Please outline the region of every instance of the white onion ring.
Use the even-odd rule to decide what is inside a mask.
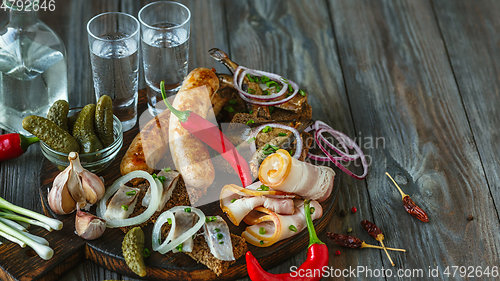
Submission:
[[[329,160],[335,164],[339,168],[346,173],[352,177],[358,179],[363,179],[366,177],[368,170],[368,165],[364,154],[359,146],[355,144],[353,140],[344,135],[346,137],[342,137],[342,141],[338,138],[336,139],[340,142],[347,140],[348,141],[347,146],[355,150],[359,156],[361,160],[364,172],[359,176],[353,173],[342,165],[339,161],[347,159],[343,156],[339,157],[335,157],[330,154],[324,147],[321,143],[319,135],[324,132],[327,132],[335,136],[340,136],[341,133],[335,130],[330,127],[328,128],[323,127],[315,131],[315,139],[319,147]],[[325,140],[326,144],[328,142]],[[350,158],[346,160],[351,160]]]
[[[145,211],[141,214],[135,217],[123,219],[106,220],[106,226],[109,228],[123,227],[133,225],[138,225],[148,220],[156,211],[160,203],[163,185],[161,183],[158,179],[155,180],[150,174],[144,171],[137,170],[125,175],[116,180],[110,187],[108,187],[103,197],[97,207],[97,217],[103,218],[107,208],[106,204],[109,198],[114,195],[121,185],[126,183],[135,178],[140,178],[145,179],[149,182],[152,193],[151,194],[151,202]]]
[[[180,244],[184,242],[191,237],[202,227],[205,222],[205,216],[203,212],[199,209],[194,207],[186,206],[176,206],[166,211],[159,216],[154,225],[152,236],[152,250],[160,252],[158,253],[164,254],[176,248]],[[184,211],[185,208],[190,208],[199,218],[198,222],[191,228],[178,237],[176,239],[172,240],[173,233],[176,225],[174,213],[180,211]],[[172,226],[168,234],[166,239],[160,245],[161,235],[161,227],[167,222],[170,217],[172,222]]]
[[[303,146],[302,139],[298,130],[292,127],[277,123],[268,123],[270,124],[265,124],[260,126],[255,129],[247,140],[247,142],[252,139],[254,140],[250,143],[250,147],[252,154],[256,151],[256,147],[255,140],[256,142],[256,137],[261,130],[268,126],[274,128],[278,128],[290,131],[294,134],[295,137],[297,142],[296,145],[296,150],[293,156],[291,156],[297,159],[301,157],[300,156],[302,152]]]
[[[299,89],[298,85],[294,82],[290,80],[285,80],[289,83],[285,83],[282,79],[286,79],[276,74],[247,68],[242,66],[239,66],[234,73],[233,79],[235,87],[238,91],[241,98],[247,102],[258,105],[265,106],[272,106],[281,104],[285,103],[290,100],[298,93]],[[283,85],[282,89],[277,93],[269,95],[256,95],[250,94],[244,91],[241,87],[246,74],[251,74],[255,76],[266,76],[272,80],[279,83]],[[290,84],[294,90],[290,95],[290,96],[284,99],[275,101],[270,101],[276,99],[280,97],[285,93],[288,88],[288,84]],[[253,99],[261,100],[260,101],[252,100]]]

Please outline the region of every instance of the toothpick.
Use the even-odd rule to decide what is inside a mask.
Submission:
[[[378,246],[374,245],[367,244],[364,242],[362,242],[362,244],[361,248],[369,248],[384,249],[384,248],[388,250],[395,251],[406,252],[406,250],[404,249],[391,248]]]
[[[403,192],[399,186],[391,176],[388,172],[384,173],[390,178],[397,188],[401,194],[402,198],[402,199],[407,196],[409,196]]]
[[[392,265],[393,266],[395,266],[394,262],[392,260],[387,251],[387,249],[382,241],[383,240],[378,241],[380,242],[384,250]]]

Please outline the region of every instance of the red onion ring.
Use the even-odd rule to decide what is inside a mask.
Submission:
[[[298,130],[292,127],[277,123],[268,123],[270,124],[265,124],[258,127],[254,130],[247,140],[248,143],[251,139],[252,141],[250,144],[250,148],[252,153],[256,152],[256,147],[255,140],[258,133],[266,127],[268,126],[272,128],[278,128],[290,131],[293,133],[295,137],[297,142],[296,145],[296,150],[293,156],[291,156],[297,159],[300,158],[301,152],[302,154],[303,144],[302,139]]]
[[[276,74],[247,68],[240,66],[234,72],[233,80],[241,98],[247,102],[258,105],[265,106],[272,106],[282,104],[290,100],[298,93],[299,89],[298,85],[294,82],[290,80],[285,80],[289,82],[287,83],[283,82],[283,77]],[[281,90],[277,93],[269,95],[256,95],[250,94],[244,91],[241,87],[246,74],[251,74],[255,76],[266,76],[272,80],[281,83],[283,86]],[[280,97],[285,93],[288,88],[288,84],[290,84],[294,90],[287,98],[280,100],[274,100]],[[260,101],[258,101],[251,99],[256,99]],[[267,101],[269,102],[262,102]]]
[[[321,121],[316,121],[314,125],[315,134],[314,134],[316,142],[321,150],[326,156],[315,155],[308,152],[308,157],[316,161],[330,161],[343,171],[352,177],[358,179],[363,179],[366,177],[368,170],[368,166],[365,155],[359,146],[351,139],[344,134],[332,128]],[[363,175],[357,175],[352,172],[342,165],[339,161],[353,161],[360,158],[363,166]],[[327,132],[337,139],[338,143],[345,149],[343,151],[339,149],[325,139],[322,135],[323,132]],[[321,143],[322,140],[324,142],[333,150],[340,155],[338,156],[333,156]],[[356,150],[356,154],[352,155],[348,154],[348,150],[347,148]],[[307,131],[311,131],[310,127]]]

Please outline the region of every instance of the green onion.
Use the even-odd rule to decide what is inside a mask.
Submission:
[[[264,227],[260,227],[259,230],[259,234],[263,235],[267,232],[266,231]]]
[[[254,95],[256,91],[253,89],[249,88],[247,91],[248,93],[253,95],[253,93]]]
[[[260,245],[263,245],[264,243],[265,242],[261,240],[260,243]]]
[[[229,104],[234,105],[238,104],[237,103],[237,100],[231,100],[230,99]]]
[[[164,176],[160,176],[159,175],[158,180],[163,184],[166,179],[166,177]]]
[[[269,77],[268,77],[264,75],[265,76],[261,76],[261,81],[262,83],[266,83],[270,81]]]
[[[249,81],[251,82],[255,82],[251,75],[249,74],[246,75]]]
[[[224,241],[220,241],[219,244],[224,244]]]
[[[249,144],[253,142],[253,141],[257,138],[253,137],[251,138],[247,141]]]
[[[278,83],[274,81],[268,81],[270,82],[266,82],[266,86],[269,88],[274,86],[278,86]]]
[[[266,133],[269,132],[273,130],[270,126],[266,126],[262,131],[264,132],[262,133]]]
[[[277,135],[282,136],[286,136],[288,134],[284,133],[282,133],[282,132]]]
[[[303,96],[306,96],[306,94],[303,90],[299,90],[299,94]]]
[[[210,217],[206,217],[206,219],[205,219],[207,223],[216,221],[217,219],[217,217],[216,216],[212,216]]]
[[[220,229],[216,228],[215,229],[214,228],[215,232],[220,232]]]
[[[146,258],[150,256],[150,252],[148,248],[144,248],[143,252],[143,256]]]
[[[123,210],[128,211],[128,205],[123,205],[121,206]]]
[[[221,233],[218,233],[217,236],[218,239],[221,239],[225,236]]]
[[[290,150],[289,153],[292,157],[294,154],[294,150]]]
[[[235,110],[230,106],[225,107],[223,108],[230,113],[233,113]]]
[[[269,106],[269,112],[272,113],[273,113],[273,112],[275,108],[274,106]]]
[[[131,196],[136,195],[137,192],[134,190],[127,192],[126,195]]]
[[[279,150],[279,147],[274,145],[270,145],[270,147],[276,151]]]
[[[152,174],[152,178],[155,179],[157,179],[157,175],[156,174]]]
[[[289,85],[288,83],[288,90],[291,94],[293,92],[293,88],[290,83]]]
[[[313,207],[310,208],[310,212],[312,215],[315,211],[315,208]]]
[[[165,170],[163,171],[167,172],[167,173],[172,171],[170,167],[168,167],[163,169]]]
[[[279,92],[280,92],[282,88],[280,88],[282,87],[278,85],[277,87],[276,85],[276,91]]]
[[[255,190],[259,191],[269,191],[269,187],[265,185],[262,185]]]
[[[191,212],[191,208],[185,208],[184,210],[185,212],[190,213]]]
[[[264,90],[263,93],[263,95],[270,95],[270,92],[268,90]]]
[[[255,121],[251,119],[247,121],[246,124],[249,125],[255,123]]]
[[[171,218],[169,218],[168,217],[167,222],[170,226],[172,223],[172,222]]]
[[[248,114],[253,114],[253,110],[252,110],[248,112],[250,113]]]
[[[231,203],[233,203],[238,199],[233,199],[232,198]]]
[[[182,252],[183,248],[183,243],[179,244],[177,247],[176,245],[176,249],[180,252]]]
[[[270,148],[270,144],[266,144],[263,148],[263,150],[268,150]]]
[[[269,150],[263,151],[264,156],[265,155],[269,155],[275,152],[274,150],[270,149]]]
[[[297,228],[293,225],[290,225],[289,227],[289,231],[290,230],[294,232],[297,232]]]

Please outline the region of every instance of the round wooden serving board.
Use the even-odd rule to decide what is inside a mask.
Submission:
[[[63,216],[56,216],[64,222],[63,229],[43,236],[47,238],[55,251],[54,257],[49,261],[43,261],[36,256],[27,260],[33,262],[33,261],[44,268],[44,274],[51,272],[50,276],[54,277],[61,274],[79,261],[84,258],[91,260],[104,267],[123,274],[138,278],[127,266],[122,255],[121,244],[125,233],[117,229],[107,229],[102,237],[93,241],[87,241],[80,238],[74,233],[74,223],[75,213]],[[188,256],[182,253],[161,255],[156,252],[151,251],[151,256],[145,260],[147,268],[147,276],[143,279],[152,280],[233,280],[247,275],[246,263],[244,256],[237,260],[224,274],[217,276],[205,266],[196,262]],[[248,244],[248,248],[258,259],[261,265],[266,269],[274,267],[295,255],[307,247],[309,240],[307,229],[296,235],[266,248],[259,248]],[[107,169],[99,174],[105,178],[106,187],[121,176],[119,167],[121,159],[133,139],[139,131],[138,125],[131,130],[124,133],[124,142],[121,150],[117,157]],[[60,172],[53,164],[45,160],[42,174],[40,192],[42,203],[47,214],[53,215],[46,201],[48,192],[56,175]],[[323,216],[315,222],[316,230],[321,233],[330,221],[333,215],[333,205],[335,201],[338,189],[336,184],[333,194],[327,201],[322,203],[324,210]],[[219,206],[219,201],[200,207],[208,215],[220,215],[225,218]],[[138,113],[147,110],[145,90],[140,90]],[[151,238],[152,224],[144,228],[146,236],[146,247],[151,249]],[[232,232],[239,235],[246,227],[244,223],[238,227],[235,226],[226,219]],[[10,250],[26,251],[16,246]]]

